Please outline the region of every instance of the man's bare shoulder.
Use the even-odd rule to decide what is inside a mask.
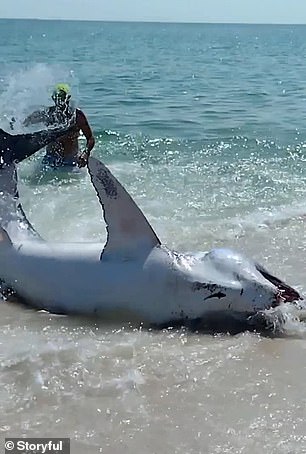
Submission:
[[[87,118],[85,114],[81,109],[77,108],[76,111],[76,120],[79,121],[85,121],[83,120],[87,121]]]
[[[83,132],[88,131],[88,133],[91,132],[90,129],[89,123],[85,114],[82,110],[78,109],[76,109],[76,123],[79,128],[83,130]]]

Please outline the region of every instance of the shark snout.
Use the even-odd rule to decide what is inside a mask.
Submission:
[[[246,297],[245,304],[250,306],[251,309],[254,313],[276,307],[282,304],[301,300],[302,298],[296,290],[278,278],[272,275],[259,265],[255,264],[255,268],[251,274],[252,275],[244,276],[240,281],[242,285],[242,288],[249,289],[246,293]]]
[[[232,300],[231,308],[235,308],[238,312],[253,313],[274,307],[286,302],[290,302],[301,299],[299,293],[287,284],[267,271],[260,265],[244,256],[243,254],[227,249],[215,249],[202,258],[203,267],[209,265],[209,269],[214,279],[214,282],[219,284],[219,287],[225,289],[224,293]]]

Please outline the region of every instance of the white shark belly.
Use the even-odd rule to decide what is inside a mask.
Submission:
[[[98,252],[101,252],[101,245],[85,245],[70,247],[65,250],[61,249],[56,253],[57,245],[48,246],[32,244],[19,249],[8,250],[6,255],[1,255],[0,265],[3,270],[0,274],[7,284],[12,285],[17,294],[33,305],[37,307],[59,312],[103,315],[103,311],[124,310],[133,312],[139,317],[151,320],[157,308],[152,307],[152,301],[159,302],[162,309],[165,293],[161,285],[152,285],[152,267],[147,268],[140,262],[136,260],[127,261],[120,263],[112,261],[100,261]],[[155,318],[157,322],[164,317],[162,313]]]
[[[207,266],[200,268],[198,259],[191,256],[180,256],[181,263],[175,262],[173,253],[164,248],[155,247],[145,260],[133,259],[123,261],[109,260],[99,260],[100,245],[72,245],[62,248],[58,245],[44,245],[33,243],[18,248],[7,249],[7,253],[0,256],[0,265],[3,270],[2,276],[7,283],[13,286],[16,292],[33,306],[58,313],[96,315],[103,316],[110,312],[127,313],[144,322],[160,324],[178,320],[184,321],[202,318],[209,314],[217,312],[248,312],[249,308],[245,301],[254,299],[257,295],[255,287],[245,288],[243,297],[241,283],[230,274],[222,273],[208,260]]]

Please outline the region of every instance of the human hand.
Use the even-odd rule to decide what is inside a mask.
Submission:
[[[85,167],[87,164],[90,153],[86,150],[85,150],[81,152],[77,159],[78,168],[79,167]]]

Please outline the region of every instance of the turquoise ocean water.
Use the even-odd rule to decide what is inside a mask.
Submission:
[[[306,176],[306,26],[129,23],[0,20],[0,126],[7,130],[11,116],[16,118],[16,131],[23,131],[21,120],[36,107],[49,104],[53,85],[58,82],[68,82],[72,88],[74,101],[87,115],[97,140],[93,154],[106,163],[138,203],[162,241],[179,250],[206,250],[215,246],[236,247],[258,260],[279,276],[302,291],[306,290],[305,254]],[[189,335],[184,332],[147,333],[88,326],[86,322],[55,318],[5,306],[2,312],[2,327],[0,335],[1,397],[0,432],[30,436],[62,434],[73,437],[75,452],[132,453],[267,453],[284,454],[305,452],[304,410],[306,401],[299,385],[305,382],[304,343],[287,339],[275,341],[248,334],[231,338]],[[80,175],[52,173],[44,176],[36,175],[41,154],[19,166],[21,198],[28,216],[43,237],[58,241],[93,241],[106,238],[100,208],[85,172]],[[305,327],[292,321],[289,334],[305,336]]]
[[[305,26],[297,26],[121,23],[2,20],[0,30],[1,54],[4,62],[0,74],[1,125],[5,128],[11,115],[21,121],[35,107],[49,104],[53,85],[60,80],[72,84],[74,102],[86,112],[98,142],[94,153],[112,167],[143,209],[162,239],[174,247],[188,249],[205,249],[215,244],[235,245],[239,236],[247,239],[237,245],[262,259],[273,256],[272,266],[288,260],[289,251],[283,252],[284,243],[296,242],[303,248],[304,237],[300,219],[290,226],[291,219],[305,214],[306,89],[305,84],[306,62]],[[48,205],[54,205],[55,227],[46,222],[48,216],[31,195],[31,203],[25,200],[34,224],[53,239],[71,238],[70,218],[75,219],[75,210],[68,207],[67,219],[63,220],[55,200],[66,204],[67,195],[61,191],[58,198],[52,198],[48,185],[30,187]],[[85,181],[64,185],[68,195],[68,206],[73,207],[75,202],[82,211],[85,231],[73,234],[73,238],[89,239],[98,234],[99,227],[86,224],[90,211]],[[81,209],[78,203],[81,196],[87,201]],[[52,190],[57,192],[59,185],[53,185]],[[275,250],[270,249],[274,239]],[[31,176],[31,167],[26,173]]]

